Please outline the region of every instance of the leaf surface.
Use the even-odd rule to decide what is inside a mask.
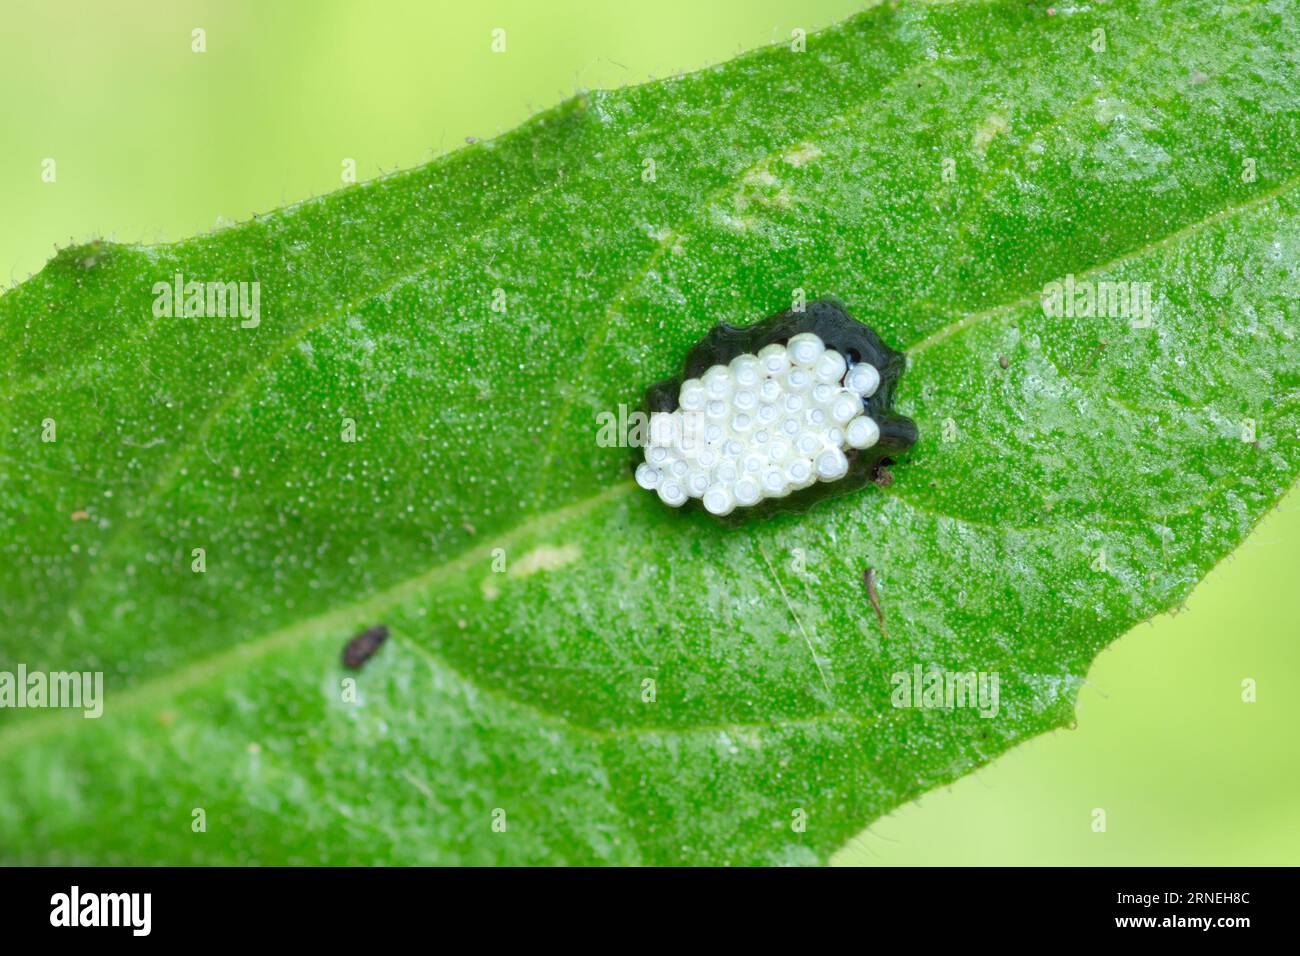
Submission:
[[[881,6],[809,39],[806,53],[775,46],[700,73],[574,99],[503,137],[433,163],[172,246],[76,246],[0,300],[0,512],[4,522],[0,670],[105,672],[105,716],[0,711],[0,856],[10,863],[819,863],[878,815],[973,770],[1025,738],[1072,723],[1075,696],[1097,651],[1138,622],[1177,605],[1292,483],[1300,466],[1297,320],[1300,152],[1296,9],[1288,4],[1118,2],[1072,10],[967,2]],[[632,406],[718,320],[744,324],[788,307],[796,291],[839,299],[910,359],[897,402],[922,435],[890,483],[738,529],[669,509],[628,481],[628,450],[597,445],[597,413]],[[918,667],[999,675],[998,712],[893,707],[894,676]],[[154,283],[186,280],[260,283],[260,321],[154,316]],[[1150,282],[1152,317],[1048,315],[1040,302],[1045,283]],[[394,635],[345,691],[339,653],[352,634],[382,622]],[[872,568],[884,619],[878,619],[862,582]]]

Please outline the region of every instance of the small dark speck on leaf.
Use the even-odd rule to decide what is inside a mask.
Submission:
[[[1108,340],[1104,338],[1099,340],[1098,344],[1091,354],[1083,370],[1087,371],[1091,370],[1097,359],[1108,345]]]
[[[390,634],[387,626],[381,624],[367,629],[354,636],[346,645],[343,651],[342,660],[345,667],[358,671],[378,650]]]
[[[879,487],[886,488],[893,484],[894,478],[889,468],[883,463],[877,470],[874,480],[874,483]]]
[[[1005,370],[1009,367],[1009,359],[1005,356],[1000,356],[998,360],[999,367]]]

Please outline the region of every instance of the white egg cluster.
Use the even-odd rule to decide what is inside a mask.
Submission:
[[[881,381],[877,368],[863,361],[850,367],[845,357],[811,332],[794,335],[786,345],[776,343],[708,369],[702,376],[682,382],[676,411],[652,413],[645,461],[636,468],[636,482],[676,508],[697,497],[708,511],[724,516],[738,507],[751,507],[766,499],[782,497],[820,481],[832,482],[845,476],[849,468],[846,450],[871,448],[880,438],[879,426],[864,410],[863,400],[876,392]]]

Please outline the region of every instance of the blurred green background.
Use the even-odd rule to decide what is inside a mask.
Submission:
[[[121,241],[173,240],[339,187],[343,159],[354,158],[359,180],[428,161],[474,137],[491,137],[581,88],[621,85],[705,65],[843,18],[863,5],[857,0],[662,0],[646,4],[591,0],[451,3],[384,0],[72,3],[49,0],[5,0],[0,24],[0,284],[14,284],[39,269],[60,245],[101,236]],[[1300,494],[1291,493],[1236,554],[1196,589],[1183,612],[1138,627],[1099,658],[1081,695],[1077,729],[1030,741],[985,769],[879,821],[837,855],[843,864],[1300,864],[1300,696],[1294,691],[1300,676]],[[507,53],[491,53],[491,30],[506,28]],[[1241,681],[1257,681],[1257,703],[1241,702]],[[1091,830],[1093,808],[1107,811],[1106,833]],[[206,30],[206,53],[191,52],[194,28]],[[56,182],[42,182],[42,162],[56,160]]]

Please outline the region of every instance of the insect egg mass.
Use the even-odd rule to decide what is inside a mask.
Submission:
[[[904,356],[886,346],[872,330],[851,317],[838,302],[818,300],[799,312],[780,313],[747,328],[720,323],[688,354],[683,377],[654,384],[646,394],[650,420],[648,439],[635,468],[635,481],[675,509],[696,498],[705,510],[719,517],[746,511],[799,510],[826,495],[856,488],[870,481],[880,463],[907,450],[917,439],[915,424],[891,411],[893,388],[904,367]]]

